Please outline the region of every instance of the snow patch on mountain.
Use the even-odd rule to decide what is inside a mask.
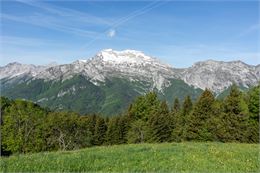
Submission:
[[[143,52],[134,50],[133,50],[115,51],[111,49],[105,49],[96,55],[102,57],[102,60],[106,62],[110,62],[118,64],[126,63],[131,64],[137,64],[154,63],[155,61],[156,60],[144,54]],[[159,63],[158,61],[157,63]]]

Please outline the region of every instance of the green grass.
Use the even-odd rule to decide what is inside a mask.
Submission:
[[[86,172],[237,172],[259,172],[259,144],[241,144],[231,143],[227,144],[219,143],[196,143],[175,143],[153,144],[125,145],[102,147],[96,147],[73,151],[59,152],[48,152],[32,154],[12,156],[8,158],[1,158],[0,172],[5,172]]]

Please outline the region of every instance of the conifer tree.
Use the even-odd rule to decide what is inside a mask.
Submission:
[[[212,131],[210,130],[212,125],[210,122],[211,122],[212,118],[214,118],[214,113],[213,106],[215,101],[214,96],[211,92],[210,90],[206,89],[201,95],[197,101],[194,106],[193,112],[187,116],[187,123],[185,131],[185,137],[188,141],[189,140],[209,141],[214,139],[214,135]]]
[[[106,142],[108,145],[119,144],[120,142],[120,136],[119,121],[119,117],[113,117],[109,120],[106,136]]]
[[[186,96],[182,105],[182,108],[177,112],[172,112],[173,120],[174,127],[172,133],[172,141],[174,141],[179,142],[184,140],[185,136],[184,134],[186,125],[186,120],[189,113],[191,112],[192,108],[192,100],[191,102],[190,96]]]
[[[185,118],[191,111],[193,106],[193,104],[189,95],[187,96],[186,96],[183,103],[182,109],[181,112],[182,110],[182,114]]]
[[[122,116],[120,116],[119,119],[118,123],[119,131],[119,142],[120,144],[127,143],[127,135],[129,128],[130,130],[130,125],[131,121],[130,121],[128,116],[124,115]]]
[[[146,141],[148,136],[147,135],[147,121],[153,114],[154,110],[157,110],[160,104],[160,102],[155,92],[150,92],[145,95],[138,98],[131,104],[128,110],[127,117],[129,131],[127,133],[127,141],[130,143],[138,143]]]
[[[242,94],[239,90],[235,84],[231,88],[230,94],[228,95],[224,101],[224,115],[223,120],[224,118],[225,137],[224,141],[232,142],[236,141],[245,142],[247,141],[246,136],[246,132],[248,125],[248,108],[244,100],[243,99]]]
[[[166,101],[163,101],[158,109],[154,111],[154,113],[150,118],[148,121],[149,131],[149,141],[152,142],[166,142],[171,140],[171,133],[172,129],[170,115],[168,107]]]
[[[174,114],[180,111],[180,106],[181,108],[180,103],[178,98],[175,98],[173,106],[171,111],[173,112],[171,113],[175,113]]]
[[[90,116],[89,117],[89,124],[90,130],[93,136],[94,136],[95,131],[95,127],[97,118],[97,116],[98,115],[94,114]]]
[[[95,132],[95,128],[97,119],[97,115],[95,114],[91,115],[86,116],[88,117],[86,120],[86,129],[87,127],[91,134],[91,141],[90,141],[93,146],[95,143],[95,137],[94,139]]]
[[[248,93],[249,96],[248,101],[248,106],[249,112],[252,114],[250,115],[251,119],[252,119],[259,122],[259,110],[260,112],[259,108],[260,100],[259,102],[260,98],[260,84],[257,86],[252,88]]]
[[[248,93],[248,100],[249,118],[249,122],[247,132],[248,143],[249,142],[259,143],[259,119],[260,113],[259,115],[260,97],[260,84],[257,86],[252,88]]]
[[[151,115],[154,109],[156,109],[156,107],[158,107],[160,102],[159,101],[156,93],[154,92],[150,92],[146,94],[146,95],[138,97],[133,103],[129,109],[129,111],[128,111],[132,117],[136,120],[141,119],[145,121],[147,121],[149,116]]]
[[[101,145],[105,142],[106,138],[106,132],[107,128],[104,118],[100,117],[98,117],[96,122],[95,127],[94,137],[95,145]]]
[[[148,136],[147,135],[148,130],[147,126],[147,122],[144,121],[140,119],[138,120],[137,120],[131,123],[130,129],[128,130],[127,135],[127,142],[130,143],[142,143],[146,141],[147,141]]]

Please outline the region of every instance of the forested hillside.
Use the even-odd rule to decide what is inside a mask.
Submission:
[[[23,99],[30,100],[37,103],[42,107],[47,107],[54,111],[72,111],[82,114],[100,113],[107,116],[112,116],[123,112],[127,107],[136,97],[148,92],[152,89],[152,84],[146,81],[132,81],[122,78],[115,78],[115,77],[107,79],[100,85],[95,85],[87,78],[81,75],[78,75],[66,80],[46,81],[42,79],[36,79],[31,81],[19,82],[10,86],[7,81],[1,80],[1,95],[11,99]],[[180,99],[183,100],[186,94],[191,96],[194,100],[201,94],[202,90],[189,85],[182,81],[177,79],[171,79],[171,86],[167,87],[164,92],[154,89],[161,99],[166,99],[170,104],[175,96]]]
[[[160,101],[156,93],[152,92],[137,98],[128,108],[124,113],[113,117],[105,117],[101,115],[94,114],[90,114],[83,116],[73,112],[56,112],[44,109],[34,103],[21,100],[10,100],[1,96],[1,151],[4,155],[45,151],[66,150],[72,150],[92,146],[109,145],[129,143],[154,143],[169,142],[192,141],[209,141],[228,142],[259,143],[259,99],[260,85],[242,93],[236,86],[232,86],[229,95],[222,100],[216,100],[212,92],[206,89],[194,103],[190,96],[186,96],[183,102],[176,98],[173,104],[169,105],[164,101]]]

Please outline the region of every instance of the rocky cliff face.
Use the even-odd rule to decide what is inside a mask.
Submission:
[[[253,66],[248,65],[240,61],[224,62],[220,61],[208,60],[209,61],[199,62],[195,63],[192,67],[185,69],[180,77],[187,83],[196,87],[203,89],[208,88],[212,90],[217,93],[222,91],[234,83],[235,84],[248,88],[249,87],[257,84],[260,79],[259,71],[259,67]]]

